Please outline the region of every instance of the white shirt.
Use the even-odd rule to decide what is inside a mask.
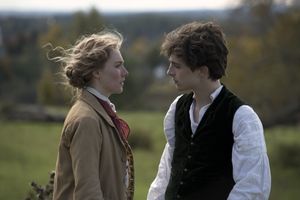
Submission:
[[[234,137],[234,142],[232,152],[233,177],[235,184],[229,195],[228,200],[267,200],[269,196],[271,187],[271,176],[268,157],[266,148],[262,123],[257,115],[251,107],[243,104],[236,112],[233,119],[232,129]],[[170,106],[164,120],[164,131],[167,141],[159,165],[157,176],[151,185],[147,196],[147,200],[164,200],[165,191],[168,184],[171,170],[171,164],[175,143],[175,117],[176,103],[181,96],[178,96]],[[197,127],[207,109],[211,104],[202,107],[199,112],[199,122],[195,122],[193,114],[194,101],[190,108],[189,113],[191,121],[191,127],[194,134]],[[210,97],[212,101],[218,96],[223,86],[221,86],[212,93]]]

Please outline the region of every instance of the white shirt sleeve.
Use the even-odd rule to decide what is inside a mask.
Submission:
[[[158,172],[156,177],[152,183],[148,192],[147,199],[148,200],[164,200],[165,198],[165,193],[169,180],[171,167],[171,163],[173,152],[174,151],[172,147],[170,147],[168,143],[167,143],[164,149],[159,165]]]
[[[267,200],[269,196],[271,187],[271,178],[270,169],[264,136],[263,126],[259,118],[251,107],[244,105],[237,110],[234,116],[232,129],[234,136],[234,142],[232,152],[233,176],[235,183],[236,183],[227,200],[238,200],[242,199],[257,200]]]
[[[164,119],[164,132],[167,142],[164,149],[159,165],[157,174],[149,189],[147,197],[147,200],[164,200],[165,192],[169,181],[171,168],[171,163],[173,155],[175,143],[175,114],[176,106],[178,99],[182,96],[178,96],[173,102],[170,106],[170,107]]]

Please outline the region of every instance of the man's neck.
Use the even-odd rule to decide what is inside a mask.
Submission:
[[[211,95],[213,92],[221,86],[220,80],[217,80],[215,81],[210,80],[204,84],[196,90],[192,91],[194,92],[194,98],[196,102],[196,106],[201,108],[203,106],[208,104],[212,102]]]

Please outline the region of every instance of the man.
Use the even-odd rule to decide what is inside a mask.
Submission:
[[[231,92],[220,82],[220,78],[225,75],[228,51],[226,45],[223,32],[219,26],[213,23],[193,22],[182,26],[167,34],[161,48],[162,53],[168,57],[170,64],[167,72],[173,79],[177,89],[181,91],[192,91],[176,98],[169,108],[164,121],[164,130],[167,141],[159,166],[157,175],[150,187],[147,198],[149,200],[172,200],[176,199],[193,200],[247,200],[263,200],[268,199],[271,186],[271,178],[262,125],[260,119],[251,107],[247,105]]]

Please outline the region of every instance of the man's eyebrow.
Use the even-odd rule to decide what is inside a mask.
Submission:
[[[173,64],[177,64],[178,66],[179,63],[173,60],[169,60],[169,62]]]

